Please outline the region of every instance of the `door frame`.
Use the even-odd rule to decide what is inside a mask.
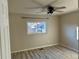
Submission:
[[[6,0],[0,0],[0,59],[11,59],[11,55],[10,44],[10,40],[9,27],[9,21],[8,8],[8,1]]]

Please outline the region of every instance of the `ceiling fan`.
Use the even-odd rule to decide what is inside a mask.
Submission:
[[[40,7],[28,8],[25,9],[41,9],[39,8],[43,9],[40,11],[43,12],[46,10],[47,14],[53,14],[53,12],[64,12],[59,10],[61,9],[65,9],[66,7],[65,6],[57,7],[52,6],[51,4],[55,2],[52,1],[52,2],[48,4],[43,6],[42,4],[34,0],[31,0],[42,7]]]

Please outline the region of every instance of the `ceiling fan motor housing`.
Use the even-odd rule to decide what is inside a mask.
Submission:
[[[51,14],[55,11],[54,8],[55,7],[50,6],[49,5],[47,9],[48,11],[48,15],[50,13]]]

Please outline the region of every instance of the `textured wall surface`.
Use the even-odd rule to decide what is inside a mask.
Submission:
[[[68,47],[75,50],[78,50],[78,46],[77,33],[77,27],[79,23],[79,11],[74,12],[70,13],[69,13],[61,16],[60,19],[61,23],[60,21],[60,32],[61,36],[60,40],[60,44]]]
[[[22,15],[18,14],[10,14],[10,26],[11,40],[11,47],[12,51],[17,51],[27,49],[33,48],[46,46],[56,44],[58,44],[58,36],[59,38],[58,33],[58,17],[54,16],[53,17],[49,17],[49,19],[23,19],[20,17],[25,16],[27,15],[24,15],[20,14]],[[46,24],[47,26],[47,32],[42,34],[41,33],[39,34],[30,34],[32,35],[27,34],[27,27],[26,23],[29,22],[33,22],[31,21],[35,22],[44,21],[48,24]],[[46,17],[44,16],[39,16],[42,17]],[[37,17],[36,15],[35,17]]]

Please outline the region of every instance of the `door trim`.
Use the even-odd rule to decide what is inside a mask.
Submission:
[[[0,0],[0,9],[1,7],[0,12],[0,38],[1,36],[0,41],[1,49],[0,47],[1,54],[0,52],[1,56],[1,59],[11,59],[11,55],[10,46],[10,39],[9,28],[9,24],[8,11],[8,3],[7,2],[9,1],[5,0]]]

